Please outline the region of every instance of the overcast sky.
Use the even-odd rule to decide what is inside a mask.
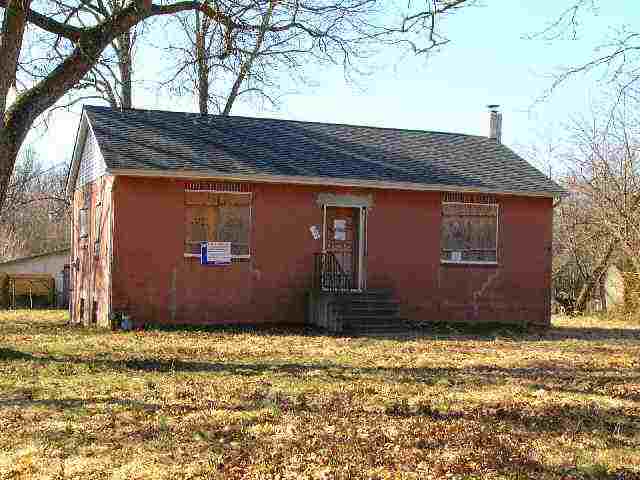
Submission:
[[[503,142],[522,152],[530,145],[547,141],[561,134],[561,125],[571,117],[588,111],[591,105],[602,98],[604,87],[598,83],[598,75],[575,78],[542,103],[534,102],[551,84],[550,75],[560,67],[588,59],[595,45],[620,25],[640,24],[640,7],[635,0],[607,0],[598,16],[586,16],[582,37],[577,41],[559,41],[552,43],[524,39],[527,34],[542,29],[570,0],[484,0],[485,6],[465,10],[448,20],[445,31],[452,42],[427,60],[406,55],[399,58],[395,50],[387,50],[376,62],[385,64],[384,68],[352,85],[345,82],[342,69],[311,69],[305,73],[314,79],[316,86],[296,88],[300,92],[283,97],[278,110],[267,109],[251,104],[237,104],[231,114],[303,120],[457,132],[486,135],[488,130],[487,103],[501,104],[503,113]],[[70,158],[80,109],[55,114],[48,130],[32,134],[30,140],[45,163],[51,164]],[[134,95],[135,107],[195,111],[195,101],[155,94],[149,89],[138,88]],[[146,58],[136,58],[138,74],[147,78],[157,76],[148,65],[162,65],[151,51]],[[285,90],[295,87],[285,85]]]

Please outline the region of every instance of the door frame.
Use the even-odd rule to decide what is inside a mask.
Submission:
[[[344,205],[337,202],[322,203],[323,216],[322,239],[322,253],[326,253],[327,219],[327,207],[344,208],[349,208],[358,210],[358,226],[357,230],[358,256],[357,288],[352,290],[356,292],[363,292],[366,288],[365,262],[367,243],[367,206]]]

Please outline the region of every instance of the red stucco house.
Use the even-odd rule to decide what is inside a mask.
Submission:
[[[469,135],[238,117],[204,116],[186,113],[84,107],[66,190],[73,200],[72,281],[72,321],[114,328],[126,317],[134,324],[220,324],[303,323],[305,319],[339,330],[378,321],[387,311],[387,321],[507,322],[547,325],[550,319],[550,281],[553,202],[563,190],[499,142],[500,115],[492,111],[492,134],[489,138]],[[202,242],[211,242],[208,260],[213,256],[217,264],[202,264]],[[340,319],[340,325],[327,324],[326,316]]]

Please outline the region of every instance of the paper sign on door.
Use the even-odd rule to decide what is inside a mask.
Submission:
[[[345,241],[346,239],[346,220],[339,219],[335,219],[334,222],[334,239],[340,241]]]

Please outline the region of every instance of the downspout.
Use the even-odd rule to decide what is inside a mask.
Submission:
[[[71,243],[69,263],[69,291],[68,306],[70,322],[74,324],[75,318],[74,312],[75,290],[77,281],[76,276],[76,262],[75,258],[76,247],[75,224],[75,197],[74,192],[67,196],[70,197],[71,203],[71,226],[70,224],[71,232]]]
[[[547,297],[547,307],[549,316],[548,323],[551,324],[551,316],[552,312],[554,283],[553,268],[553,232],[554,212],[555,208],[559,206],[566,195],[561,194],[552,204],[552,224],[551,241],[549,259],[549,277],[550,282]]]
[[[326,253],[326,227],[327,229],[326,220],[326,204],[323,204],[323,221],[322,242],[322,253]]]
[[[111,190],[110,209],[109,243],[108,244],[109,251],[108,266],[109,270],[108,275],[108,312],[111,329],[114,329],[115,321],[114,322],[113,299],[113,279],[114,257],[113,247],[114,243],[113,240],[115,233],[115,192],[117,176],[112,176]]]

